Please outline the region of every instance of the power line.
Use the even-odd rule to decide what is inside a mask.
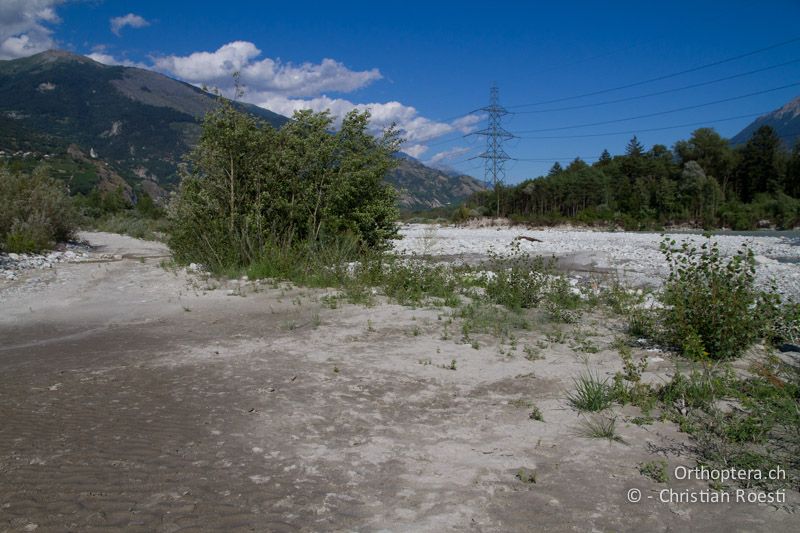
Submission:
[[[741,54],[688,69],[615,87],[605,89],[577,95],[549,100],[509,106],[510,109],[535,106],[566,101],[585,97],[598,95],[639,86],[657,81],[668,79],[734,61],[800,41],[800,36],[795,38]]]
[[[616,123],[645,118],[664,115],[708,106],[742,99],[757,95],[764,94],[800,85],[800,82],[795,82],[790,84],[737,96],[694,105],[664,111],[629,117],[598,122],[559,127],[528,130],[521,130],[515,133],[533,133],[571,129],[601,125]]]
[[[709,85],[754,74],[797,63],[800,63],[800,58],[782,63],[746,72],[702,82],[671,89],[618,99],[594,103],[540,110],[520,111],[514,112],[514,114],[533,114],[555,112],[596,107],[640,99],[649,97],[662,95],[680,91]]]
[[[588,134],[568,135],[546,136],[516,136],[520,139],[537,139],[541,140],[550,139],[561,139],[584,138],[634,134],[675,129],[700,125],[710,124],[760,116],[770,112],[768,111],[759,112],[712,120],[708,120],[669,126],[622,131]]]

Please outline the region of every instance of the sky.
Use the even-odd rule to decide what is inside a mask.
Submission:
[[[620,154],[634,133],[647,148],[657,143],[671,146],[701,126],[714,127],[722,136],[732,137],[757,116],[780,107],[800,94],[800,1],[739,1],[605,2],[564,0],[560,2],[325,2],[46,0],[0,0],[0,60],[24,57],[53,47],[87,55],[100,62],[149,68],[192,84],[217,88],[232,95],[232,72],[240,72],[247,101],[288,116],[296,109],[330,110],[337,118],[353,109],[370,109],[376,131],[396,122],[406,140],[402,150],[427,163],[456,169],[482,179],[486,139],[478,134],[486,125],[490,86],[496,83],[501,104],[511,113],[502,118],[503,127],[518,137],[506,141],[506,182],[513,183],[545,174],[555,160],[564,165],[577,156],[591,162],[605,149]]]

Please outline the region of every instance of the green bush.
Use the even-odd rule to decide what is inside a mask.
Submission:
[[[49,176],[49,169],[45,166],[39,166],[29,175],[20,173],[12,174],[5,168],[0,168],[0,217],[0,244],[6,252],[36,252],[51,248],[56,242],[66,240],[72,237],[75,229],[76,221],[75,211],[62,183]]]
[[[243,266],[259,259],[267,249],[295,250],[298,243],[334,241],[341,235],[351,235],[364,249],[381,249],[397,234],[394,191],[382,179],[394,163],[393,153],[399,145],[397,133],[392,129],[376,140],[368,131],[369,113],[352,112],[345,117],[338,131],[332,134],[333,118],[327,113],[298,112],[280,131],[236,110],[231,104],[224,104],[206,116],[198,145],[189,157],[189,165],[183,175],[178,196],[170,210],[171,229],[170,244],[178,261],[202,263],[217,271]]]
[[[725,359],[739,357],[763,332],[764,320],[760,312],[761,294],[755,287],[755,259],[752,251],[745,244],[733,257],[726,259],[721,256],[716,242],[711,241],[703,243],[699,249],[685,241],[677,249],[674,241],[663,240],[661,249],[669,264],[670,273],[661,293],[660,298],[664,306],[660,316],[665,341],[691,357],[709,357],[713,359]]]
[[[536,307],[547,294],[548,287],[553,269],[551,262],[539,257],[530,257],[520,249],[519,242],[514,242],[509,256],[492,255],[487,267],[492,274],[486,283],[486,295],[494,302],[512,309]]]

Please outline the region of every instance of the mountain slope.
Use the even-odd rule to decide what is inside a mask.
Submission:
[[[737,145],[746,143],[757,129],[764,125],[770,125],[777,133],[786,147],[791,148],[800,140],[800,95],[780,108],[770,113],[759,117],[731,139],[731,144]]]
[[[440,170],[426,166],[417,160],[401,152],[398,156],[398,166],[389,172],[386,180],[393,184],[398,191],[400,206],[406,209],[413,210],[435,208],[457,203],[470,195],[474,192],[484,190],[484,186],[473,177],[465,175],[454,176]]]
[[[69,183],[73,191],[85,193],[95,187],[103,187],[110,181],[104,177],[110,172],[116,173],[137,190],[159,196],[176,185],[178,164],[199,136],[201,118],[218,104],[218,97],[191,85],[148,70],[129,67],[103,65],[83,56],[61,51],[49,51],[25,58],[0,62],[0,156],[30,152],[26,165],[31,166],[36,158],[48,160]],[[406,156],[400,158],[400,166],[385,178],[400,191],[401,206],[413,209],[436,207],[463,199],[480,185],[468,176],[451,177]],[[238,108],[279,127],[290,119],[254,105],[237,103]],[[93,162],[102,162],[106,167],[97,166]]]

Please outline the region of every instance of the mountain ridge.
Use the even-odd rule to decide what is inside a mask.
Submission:
[[[738,133],[731,138],[731,144],[736,145],[740,145],[746,143],[757,129],[765,125],[771,126],[777,133],[785,147],[792,149],[800,139],[800,96],[797,96],[779,108],[757,118]]]
[[[204,114],[215,107],[221,97],[179,80],[143,68],[102,64],[87,57],[60,50],[51,50],[24,58],[0,61],[0,152],[13,154],[31,152],[49,160],[76,186],[75,191],[84,193],[108,181],[104,176],[114,171],[135,189],[161,198],[178,183],[178,166],[200,134],[200,121]],[[398,165],[385,179],[397,189],[401,207],[408,209],[438,207],[456,202],[466,197],[479,183],[468,176],[452,178],[409,157],[398,159]],[[237,102],[235,107],[279,127],[291,119],[255,105]],[[108,163],[108,171],[91,163],[95,158]],[[76,171],[82,176],[74,180]]]

